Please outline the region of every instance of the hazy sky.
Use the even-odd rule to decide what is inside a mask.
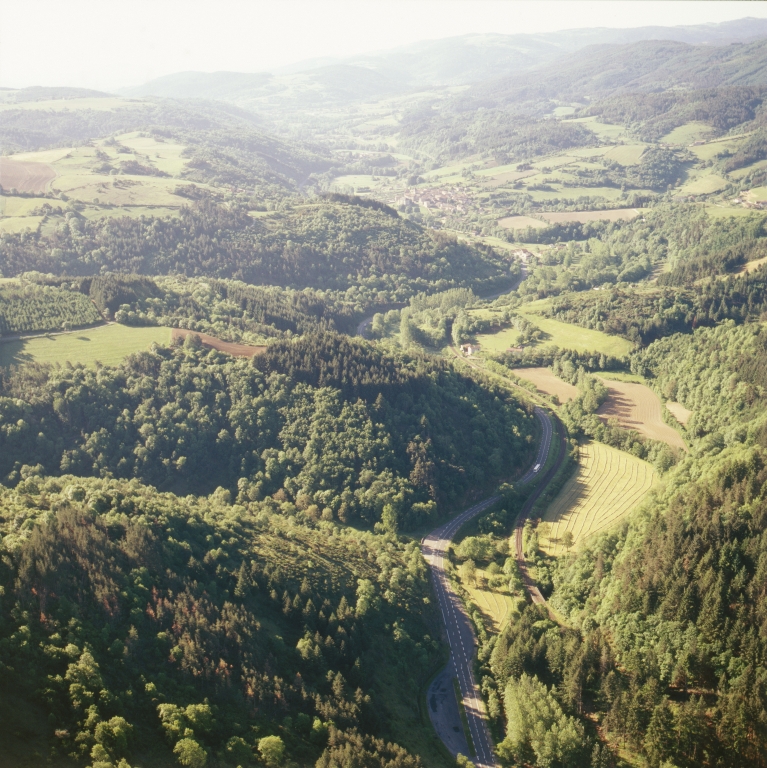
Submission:
[[[246,0],[0,0],[0,86],[69,85],[108,90],[141,83],[156,77],[184,70],[259,72],[314,57],[345,56],[398,46],[424,39],[435,39],[474,32],[529,33],[584,27],[631,27],[651,25],[668,26],[722,21],[750,16],[767,17],[767,4],[758,2],[634,1],[608,1],[554,0],[530,2],[517,0]]]

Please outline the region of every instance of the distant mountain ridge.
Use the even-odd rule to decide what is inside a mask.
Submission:
[[[737,86],[767,85],[767,40],[761,39],[753,42],[715,46],[693,45],[681,42],[652,40],[625,45],[598,45],[571,54],[550,65],[517,76],[489,80],[471,87],[460,99],[465,108],[500,106],[544,99],[587,101],[630,91],[657,91],[672,88],[696,89],[721,87],[726,85]]]
[[[692,45],[725,45],[732,42],[745,42],[767,36],[767,19],[745,18],[721,23],[671,27],[652,26],[629,29],[596,28],[567,30],[542,34],[471,34],[444,39],[423,41],[389,50],[341,59],[313,59],[280,68],[271,73],[213,72],[184,72],[161,77],[139,86],[124,89],[120,92],[131,97],[156,96],[176,98],[214,98],[242,105],[283,92],[288,92],[305,99],[318,89],[327,88],[330,99],[378,97],[433,86],[466,85],[516,74],[544,66],[591,45],[623,45],[650,40],[672,41]]]

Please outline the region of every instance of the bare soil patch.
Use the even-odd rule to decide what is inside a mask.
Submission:
[[[635,430],[652,439],[665,442],[671,447],[686,450],[684,442],[678,432],[662,420],[662,404],[657,395],[645,385],[637,383],[600,379],[607,386],[609,394],[607,401],[598,409],[597,414],[606,422],[611,418],[616,418],[622,427]]]
[[[558,212],[546,212],[538,214],[543,218],[550,223],[573,222],[586,223],[584,222],[606,220],[610,221],[625,220],[630,220],[636,217],[640,214],[640,210],[636,209],[609,209],[611,210],[592,211]]]
[[[173,342],[178,341],[183,341],[188,335],[195,335],[199,337],[203,346],[209,347],[235,356],[248,357],[253,357],[266,351],[267,346],[256,346],[227,342],[204,333],[182,329],[173,329],[171,338]]]
[[[555,375],[548,368],[542,367],[533,367],[531,368],[522,368],[514,369],[514,373],[520,378],[531,382],[535,385],[539,392],[550,395],[556,395],[561,403],[567,402],[576,398],[578,394],[578,388],[564,381]]]
[[[8,157],[0,157],[0,185],[5,190],[16,189],[17,191],[37,193],[46,191],[49,184],[57,175],[52,166],[44,163],[18,161]]]
[[[678,402],[669,401],[665,404],[667,408],[672,414],[682,425],[686,426],[693,413]]]

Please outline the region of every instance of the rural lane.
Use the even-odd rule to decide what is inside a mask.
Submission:
[[[423,556],[429,565],[450,651],[450,657],[444,671],[436,677],[427,694],[427,703],[431,720],[438,734],[453,755],[465,741],[454,734],[460,730],[455,724],[456,717],[450,702],[452,679],[457,679],[470,734],[475,750],[474,764],[479,768],[495,768],[497,764],[494,756],[491,738],[487,727],[482,696],[474,678],[473,665],[476,641],[474,631],[459,596],[454,592],[445,573],[445,556],[453,537],[464,524],[500,499],[500,495],[494,495],[478,503],[436,529],[423,539],[421,548]],[[542,435],[534,464],[517,483],[526,484],[535,478],[548,457],[554,431],[551,418],[545,410],[536,406],[535,415],[542,427]],[[526,503],[519,516],[522,521],[553,476],[561,462],[559,456],[553,467],[547,471],[541,484]],[[535,594],[531,591],[534,602],[538,602]],[[544,600],[535,587],[539,599]],[[558,431],[562,434],[559,422]]]

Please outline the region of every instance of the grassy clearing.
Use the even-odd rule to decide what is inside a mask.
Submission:
[[[635,374],[620,372],[609,371],[611,372],[600,372],[599,376],[603,379],[625,382],[632,382],[640,384],[646,384],[644,377]]]
[[[590,117],[572,119],[572,122],[582,124],[597,135],[600,139],[608,141],[613,141],[626,137],[626,130],[624,126],[608,124],[600,122],[594,115]]]
[[[22,217],[32,215],[35,210],[39,209],[42,205],[46,204],[55,209],[62,210],[66,205],[61,201],[38,197],[33,198],[9,196],[2,196],[0,199],[0,216],[7,217]]]
[[[556,346],[560,348],[581,351],[595,352],[618,357],[628,354],[634,346],[628,340],[615,336],[611,336],[602,332],[583,328],[547,318],[528,310],[524,306],[516,311],[542,330],[546,336],[545,340],[538,345],[542,348]],[[517,346],[518,332],[511,327],[494,333],[478,334],[476,340],[485,352],[496,353],[505,352],[511,347]]]
[[[673,401],[669,401],[665,404],[667,408],[671,413],[682,425],[686,426],[693,412],[686,408],[681,404]]]
[[[546,223],[536,218],[518,215],[519,216],[512,216],[501,219],[498,222],[499,226],[508,229],[524,229],[528,227],[541,228],[546,228]]]
[[[555,375],[549,368],[537,367],[514,369],[514,373],[520,378],[530,382],[534,384],[539,392],[549,395],[555,395],[559,400],[562,403],[575,399],[579,393],[577,387],[564,381]]]
[[[640,159],[646,148],[645,144],[629,144],[625,145],[620,145],[610,149],[605,153],[604,157],[614,161],[624,166],[635,165],[639,163]]]
[[[749,209],[740,207],[710,206],[706,208],[706,212],[710,218],[737,217],[742,217],[752,215],[753,211]]]
[[[709,126],[701,122],[693,121],[677,127],[660,139],[661,143],[672,144],[686,146],[695,141],[704,139],[712,133],[713,129]]]
[[[643,384],[634,382],[611,380],[599,377],[608,388],[609,394],[607,401],[596,412],[605,422],[614,417],[622,427],[635,430],[652,439],[667,443],[671,447],[686,450],[684,442],[679,433],[663,421],[661,400],[653,391]]]
[[[617,336],[612,336],[599,331],[588,329],[543,317],[537,314],[532,304],[520,306],[517,312],[536,325],[549,336],[542,346],[553,346],[580,351],[593,351],[619,357],[626,355],[633,349],[633,344],[627,340]]]
[[[512,615],[518,610],[518,599],[507,593],[490,589],[486,586],[489,575],[482,569],[478,567],[476,571],[476,581],[472,584],[461,578],[462,585],[469,594],[471,599],[483,615],[491,624],[495,632],[499,632]]]
[[[136,328],[112,324],[91,329],[75,331],[66,334],[46,335],[19,341],[8,341],[0,343],[0,366],[16,365],[31,362],[62,364],[67,362],[94,365],[97,361],[107,365],[116,365],[128,355],[148,348],[154,342],[165,345],[170,343],[171,329],[163,327]]]
[[[643,500],[658,478],[651,465],[629,454],[595,441],[590,441],[581,446],[579,465],[575,473],[566,483],[559,494],[543,515],[543,520],[551,525],[550,537],[540,537],[540,547],[548,554],[556,556],[563,554],[567,551],[562,542],[565,532],[570,530],[576,547],[588,537],[615,525]]]
[[[702,145],[689,148],[692,153],[702,160],[711,160],[724,151],[728,151],[734,153],[747,135],[744,135],[736,138],[721,140],[715,140]]]
[[[42,216],[24,216],[26,217],[8,218],[4,218],[0,219],[0,233],[7,233],[11,234],[21,232],[27,229],[34,231],[38,229],[44,217]]]
[[[749,273],[757,271],[761,266],[767,263],[767,257],[763,257],[746,263],[739,272],[744,273]]]
[[[590,221],[607,220],[607,221],[630,220],[635,218],[642,212],[638,209],[634,208],[620,208],[595,211],[548,212],[540,213],[542,218],[551,223],[566,222],[572,222],[574,221],[584,223]]]
[[[686,195],[710,194],[723,190],[730,182],[716,174],[707,172],[699,173],[694,171],[689,174],[688,178],[679,190],[679,194]]]

